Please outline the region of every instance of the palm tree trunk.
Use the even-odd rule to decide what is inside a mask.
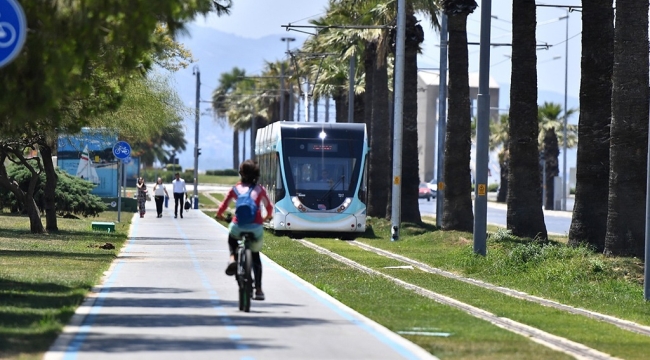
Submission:
[[[538,116],[537,93],[536,44],[535,30],[536,26],[536,9],[535,0],[518,0],[513,2],[512,69],[510,99],[509,150],[510,152],[507,205],[507,227],[517,236],[547,241],[547,234],[540,199],[540,174],[538,156]]]
[[[375,41],[370,48],[371,54],[366,56],[371,58],[371,63],[366,65],[366,93],[369,98],[366,108],[372,125],[368,129],[370,136],[369,171],[368,176],[368,202],[367,207],[369,217],[387,218],[388,195],[390,191],[385,190],[391,188],[391,166],[387,166],[387,161],[390,157],[391,146],[385,146],[392,141],[390,129],[388,99],[388,79],[386,58],[377,60],[376,43]],[[368,84],[368,76],[372,85],[369,93]]]
[[[554,210],[554,178],[559,175],[558,157],[560,153],[558,143],[558,139],[554,128],[547,130],[543,141],[544,143],[544,148],[543,153],[545,170],[543,176],[545,176],[546,190],[546,197],[543,201],[546,210]]]
[[[240,161],[239,154],[239,133],[237,129],[233,129],[233,169],[238,170],[239,168]]]
[[[583,23],[580,97],[579,138],[577,154],[576,185],[575,202],[569,236],[569,245],[576,246],[581,243],[587,243],[601,253],[604,249],[604,244],[607,228],[607,217],[610,157],[609,148],[610,138],[612,82],[614,35],[614,16],[612,0],[592,0],[583,2]]]
[[[409,5],[406,16],[406,30],[403,103],[403,137],[402,170],[401,222],[421,223],[421,218],[419,208],[419,197],[418,193],[419,179],[419,171],[417,121],[417,57],[420,45],[424,39],[424,34],[414,15],[411,7]]]
[[[649,79],[648,68],[648,1],[644,0],[622,2],[618,1],[616,5],[612,105],[608,215],[604,254],[609,255],[632,255],[644,259],[646,189],[648,134],[648,83]]]
[[[471,126],[469,92],[467,33],[466,34],[467,12],[458,14],[449,14],[448,18],[449,34],[449,53],[448,115],[446,131],[444,173],[445,185],[444,198],[438,201],[444,201],[444,208],[442,220],[442,229],[473,232],[473,215],[471,195],[470,155],[471,149]]]

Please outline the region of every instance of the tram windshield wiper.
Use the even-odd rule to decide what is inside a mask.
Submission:
[[[337,185],[343,181],[345,177],[345,175],[341,175],[341,177],[333,184],[331,186],[327,192],[319,199],[316,201],[322,201],[326,198],[330,196],[331,193]]]

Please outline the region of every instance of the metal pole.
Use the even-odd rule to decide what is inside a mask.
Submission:
[[[257,132],[256,125],[256,119],[257,115],[256,111],[255,102],[253,102],[253,115],[251,127],[251,132],[250,146],[251,148],[250,153],[250,157],[254,162],[255,160],[255,146],[256,130]],[[256,91],[256,87],[254,82],[253,84],[253,92],[255,95]]]
[[[119,160],[118,159],[119,164],[118,165],[118,201],[117,208],[118,206],[117,222],[119,223],[121,219],[121,209],[122,191],[121,187],[122,179],[124,171],[124,166],[123,161]]]
[[[293,88],[289,81],[288,87],[287,85],[289,95],[288,116],[286,120],[291,121],[293,121],[293,106],[294,108],[293,101],[293,92],[292,90]],[[288,37],[284,37],[280,39],[287,44],[287,54],[289,54],[290,48],[290,42],[297,40],[294,38]],[[282,78],[283,84],[284,82],[284,77],[285,75],[283,73]],[[283,95],[284,97],[284,93],[283,91]]]
[[[473,231],[474,240],[474,252],[484,256],[486,255],[487,222],[487,187],[489,151],[489,132],[490,110],[489,78],[490,74],[490,41],[491,19],[491,0],[482,0],[481,19],[480,48],[479,79],[479,88],[477,100],[477,116],[476,174],[474,232]]]
[[[308,78],[306,78],[306,90],[304,94],[305,106],[305,122],[310,122],[310,104],[309,97],[310,87],[310,83]]]
[[[329,122],[329,110],[330,100],[329,96],[326,96],[325,101],[325,122]]]
[[[285,102],[285,75],[284,62],[281,63],[280,88],[280,112],[279,121],[287,120],[285,118],[285,112],[284,108]]]
[[[350,57],[349,72],[349,85],[348,108],[348,123],[354,123],[354,95],[356,64],[356,53],[353,52],[352,56]]]
[[[567,186],[567,110],[568,76],[568,48],[569,26],[569,10],[567,10],[566,21],[565,51],[565,77],[564,100],[563,132],[563,170],[562,193],[562,210],[567,211],[567,204],[566,206],[567,198],[566,194]]]
[[[391,241],[395,241],[399,240],[399,233],[401,221],[401,204],[402,146],[403,108],[404,84],[405,54],[405,33],[406,11],[406,0],[398,0],[397,31],[395,63],[394,102],[393,154],[393,174],[392,197],[391,222]]]
[[[448,42],[447,15],[443,13],[441,17],[440,48],[440,59],[439,94],[438,109],[439,113],[438,118],[437,165],[437,179],[436,210],[436,226],[442,227],[442,220],[444,208],[444,155],[446,131],[447,78],[447,64]]]
[[[194,209],[198,209],[198,170],[199,142],[199,129],[200,107],[200,71],[198,66],[194,67],[196,78],[196,98],[195,121],[195,135],[194,158]]]

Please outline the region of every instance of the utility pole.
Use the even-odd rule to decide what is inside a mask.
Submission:
[[[291,89],[293,88],[289,85],[288,87],[289,93],[289,103],[288,118],[284,119],[285,114],[284,109],[285,87],[285,76],[284,61],[281,67],[281,97],[280,104],[281,120],[293,121],[293,95]],[[281,40],[287,44],[287,54],[289,53],[290,47],[290,42],[295,41],[295,38],[287,37],[282,37]]]
[[[489,154],[489,133],[490,111],[489,77],[490,71],[490,42],[491,20],[491,0],[482,0],[480,40],[479,87],[477,102],[478,113],[477,126],[476,167],[475,207],[474,228],[473,234],[474,238],[474,252],[484,256],[486,255],[487,228],[487,178]]]
[[[392,197],[391,222],[391,241],[395,241],[399,240],[399,233],[401,221],[401,186],[402,164],[401,160],[402,154],[403,100],[404,92],[405,38],[406,6],[406,0],[398,0],[396,52],[395,58],[394,109],[393,148],[393,174]]]
[[[439,112],[438,119],[437,174],[436,214],[436,227],[442,227],[442,220],[444,209],[444,190],[445,186],[444,177],[444,155],[446,131],[447,77],[448,37],[447,20],[447,14],[441,14],[441,28],[440,37],[441,43],[440,47],[439,88],[439,95],[438,108]]]
[[[348,110],[348,123],[354,123],[354,94],[356,66],[356,54],[354,51],[350,58],[349,71],[349,87]]]
[[[570,10],[567,10],[566,21],[565,51],[565,71],[564,104],[563,129],[563,168],[562,191],[562,210],[565,211],[567,210],[566,200],[567,202],[567,116],[568,106],[567,102],[568,82],[568,52],[569,30],[569,14]]]
[[[193,69],[193,74],[196,75],[196,98],[195,121],[195,135],[194,158],[194,192],[193,196],[194,204],[194,209],[198,209],[198,158],[200,153],[199,150],[199,130],[200,108],[200,71],[198,65],[195,65]]]

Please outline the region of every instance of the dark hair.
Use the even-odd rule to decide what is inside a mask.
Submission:
[[[180,175],[179,172],[177,172],[173,175],[178,176]]]
[[[259,166],[252,160],[248,159],[241,163],[239,168],[239,172],[241,179],[241,183],[251,184],[255,184],[259,178],[260,174]]]

